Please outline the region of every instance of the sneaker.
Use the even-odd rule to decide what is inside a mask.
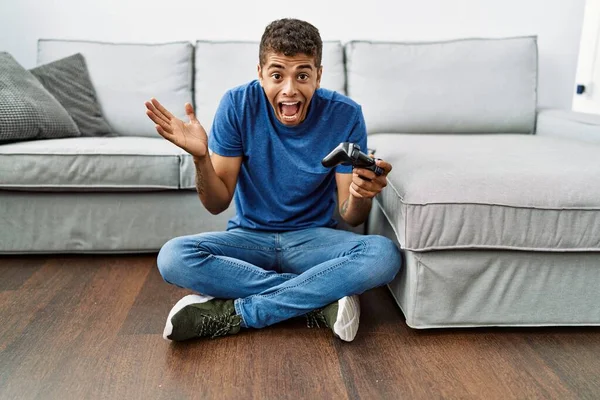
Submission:
[[[321,323],[333,330],[334,335],[344,341],[351,342],[355,337],[359,327],[360,309],[359,297],[356,295],[352,296],[347,296],[321,309],[314,310],[306,314],[308,328],[319,327]]]
[[[240,332],[241,316],[237,315],[235,311],[233,300],[216,299],[210,296],[200,295],[195,294],[186,296],[179,300],[171,310],[167,319],[163,334],[164,339],[178,341],[201,337],[208,337],[213,338],[230,334],[234,334]]]

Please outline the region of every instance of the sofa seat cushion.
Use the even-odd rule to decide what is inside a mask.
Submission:
[[[80,137],[60,139],[32,141],[8,144],[0,146],[0,189],[23,190],[73,191],[139,191],[189,188],[193,182],[194,171],[191,157],[182,150],[162,138],[128,137]]]
[[[556,138],[513,134],[483,135],[454,135],[378,134],[369,136],[369,147],[377,149],[376,155],[393,164],[393,170],[388,179],[388,187],[378,196],[378,202],[394,228],[402,246],[412,251],[423,251],[447,249],[490,248],[542,251],[600,251],[600,163],[598,157],[600,147],[579,142]]]

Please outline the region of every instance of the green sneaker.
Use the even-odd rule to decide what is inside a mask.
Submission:
[[[210,296],[198,295],[187,295],[177,302],[170,312],[167,319],[163,334],[164,339],[178,341],[201,337],[209,337],[213,338],[230,334],[234,334],[240,331],[241,316],[237,315],[235,311],[233,300],[216,299]]]
[[[320,323],[332,329],[334,335],[344,341],[351,342],[355,337],[359,327],[360,309],[359,297],[356,295],[352,296],[347,296],[321,309],[314,310],[306,314],[308,328],[320,327]]]

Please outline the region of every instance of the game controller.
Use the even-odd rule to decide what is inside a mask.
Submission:
[[[326,156],[323,158],[321,162],[324,167],[329,168],[336,166],[340,164],[345,165],[351,165],[355,168],[364,168],[372,171],[378,176],[384,173],[383,169],[376,165],[376,159],[375,159],[360,151],[361,150],[359,145],[349,142],[342,142]]]

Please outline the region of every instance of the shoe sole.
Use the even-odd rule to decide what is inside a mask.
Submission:
[[[171,310],[167,318],[166,324],[163,333],[163,338],[170,341],[169,337],[173,331],[172,319],[174,315],[185,307],[189,305],[194,304],[203,303],[213,299],[213,297],[204,295],[191,294],[186,296],[179,300]]]
[[[357,295],[344,297],[338,301],[338,314],[333,329],[334,333],[343,341],[351,342],[355,337],[359,328],[360,314],[360,303]]]

